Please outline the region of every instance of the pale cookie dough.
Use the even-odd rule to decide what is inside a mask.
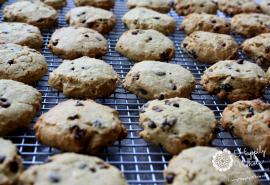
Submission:
[[[74,0],[75,5],[78,6],[91,6],[100,8],[109,10],[113,8],[115,3],[115,0]]]
[[[127,3],[129,9],[131,9],[137,7],[143,7],[155,10],[156,11],[163,13],[168,13],[170,10],[173,3],[169,0],[128,0]]]
[[[256,4],[256,1],[254,0],[217,0],[218,8],[222,11],[229,15],[233,15],[243,13],[245,13],[260,12],[260,6]]]

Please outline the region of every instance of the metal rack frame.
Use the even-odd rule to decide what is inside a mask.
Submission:
[[[163,171],[172,157],[160,147],[152,145],[139,138],[138,133],[141,129],[138,123],[138,110],[146,101],[138,98],[134,95],[126,92],[120,85],[111,97],[104,99],[98,99],[97,102],[107,105],[117,110],[120,114],[120,118],[128,130],[128,137],[120,142],[116,142],[113,146],[105,148],[100,157],[119,168],[124,174],[126,178],[131,185],[151,184],[164,184]],[[19,131],[8,137],[7,138],[12,140],[17,146],[19,151],[23,158],[25,167],[35,164],[41,164],[50,156],[60,151],[40,144],[36,139],[34,133],[32,126],[31,128]],[[117,17],[118,21],[116,27],[107,37],[109,50],[103,60],[112,65],[119,74],[122,80],[133,65],[128,59],[119,55],[114,49],[118,39],[126,29],[121,21],[121,17],[128,11],[125,0],[116,0],[116,5],[113,11]],[[192,72],[198,83],[203,72],[208,66],[195,61],[181,50],[180,45],[186,34],[177,30],[171,38],[174,42],[176,47],[176,56],[171,63],[176,63],[184,67]],[[48,78],[48,73],[37,83],[36,87],[43,95],[42,104],[42,108],[33,121],[33,125],[37,118],[43,113],[47,111],[58,103],[66,99],[62,94],[49,87],[47,82]],[[212,146],[220,148],[227,148],[239,155],[243,161],[247,161],[247,157],[243,152],[244,148],[248,149],[241,140],[236,138],[231,134],[220,128],[215,139],[212,141]],[[228,103],[219,100],[205,92],[197,82],[196,91],[192,94],[191,99],[203,104],[207,106],[213,110],[217,119],[220,119],[222,112]],[[263,185],[270,184],[270,157],[263,158],[259,155],[254,155],[252,161],[258,163],[253,168],[257,175],[261,176],[260,179]],[[54,29],[43,31],[44,42],[42,52],[45,56],[47,60],[50,72],[54,69],[61,63],[61,59],[51,53],[47,47],[50,37]],[[73,3],[69,0],[68,5],[59,12],[58,26],[56,28],[67,26],[64,16],[69,9],[74,7]],[[178,16],[172,10],[169,14],[174,17],[179,25],[183,18]],[[263,99],[269,103],[270,99],[270,92],[268,88]],[[239,44],[244,40],[240,36],[234,36]],[[2,5],[1,10],[6,5],[15,1],[11,0]],[[245,58],[244,54],[240,52],[240,58]],[[1,21],[2,19],[2,13],[0,13]]]

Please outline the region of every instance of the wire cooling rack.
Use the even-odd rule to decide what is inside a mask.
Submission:
[[[152,145],[139,138],[138,133],[141,129],[138,124],[138,109],[147,101],[139,99],[134,95],[127,92],[119,86],[116,91],[111,97],[104,99],[98,99],[97,102],[107,105],[117,110],[120,114],[120,118],[128,130],[128,137],[120,142],[116,142],[113,146],[105,148],[100,157],[119,168],[124,174],[129,183],[136,185],[147,184],[151,185],[158,184],[164,184],[163,171],[172,157],[160,147]],[[262,185],[270,184],[270,158],[254,154],[251,158],[245,154],[245,148],[247,152],[249,149],[245,146],[241,140],[236,138],[221,128],[217,132],[217,137],[212,141],[212,146],[220,148],[227,148],[235,153],[245,162],[249,161],[253,163],[252,168],[260,178]],[[17,146],[19,151],[23,158],[25,167],[35,164],[41,164],[50,156],[60,151],[40,144],[36,139],[34,133],[32,126],[31,128],[19,131],[8,137],[7,138],[12,140]],[[133,65],[128,59],[119,55],[114,49],[116,44],[117,40],[126,29],[121,21],[121,17],[128,11],[125,0],[116,0],[116,5],[113,11],[118,18],[118,22],[115,28],[107,37],[109,50],[103,60],[112,65],[119,74],[122,80]],[[176,56],[171,63],[176,63],[191,71],[199,82],[200,78],[204,71],[208,66],[196,62],[182,51],[180,47],[180,42],[184,39],[185,34],[177,30],[171,38],[174,42],[176,47]],[[33,121],[33,125],[36,120],[41,114],[46,112],[58,103],[66,99],[62,94],[49,87],[47,82],[48,78],[48,73],[37,83],[36,87],[43,95],[41,110]],[[228,103],[219,100],[205,92],[199,84],[196,84],[196,91],[192,94],[191,99],[203,104],[207,106],[213,110],[217,119],[220,119],[221,114]],[[49,40],[54,29],[43,31],[44,42],[42,52],[45,56],[47,60],[50,72],[54,69],[61,63],[61,59],[53,55],[47,47]],[[69,1],[67,6],[59,11],[58,28],[67,26],[64,16],[69,9],[74,7],[73,2]],[[183,18],[178,16],[174,11],[168,13],[174,17],[179,25]],[[270,92],[267,90],[263,99],[269,103],[270,99]],[[11,0],[2,5],[1,12],[4,6],[15,1]],[[244,40],[236,35],[237,42],[240,43]],[[240,58],[245,58],[244,54],[240,53]],[[2,12],[0,15],[2,21]]]

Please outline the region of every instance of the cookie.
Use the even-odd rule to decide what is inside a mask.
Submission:
[[[216,120],[213,112],[207,107],[196,102],[183,98],[170,98],[172,99],[158,100],[154,100],[149,102],[142,107],[140,111],[140,117],[139,121],[144,130],[139,133],[143,139],[156,145],[160,145],[164,147],[169,153],[174,155],[179,153],[186,148],[193,147],[197,145],[208,145],[213,138],[213,132],[216,127]]]
[[[225,19],[220,17],[216,15],[209,14],[203,13],[192,13],[185,17],[180,27],[180,30],[182,30],[188,35],[196,31],[203,31],[217,33],[225,34],[229,34],[230,32],[230,23],[228,23]]]
[[[53,33],[49,43],[48,46],[52,51],[55,54],[59,56],[64,59],[73,59],[78,58],[82,56],[96,57],[100,57],[106,54],[107,48],[107,42],[106,40],[101,34],[94,30],[87,28],[81,27],[75,28],[77,27],[65,27],[58,29]]]
[[[163,13],[168,13],[170,10],[172,5],[171,1],[167,0],[128,0],[127,3],[129,9],[131,9],[137,7],[143,7],[155,10],[156,11]]]
[[[0,154],[0,185],[12,185],[16,183],[18,178],[18,177],[22,171],[23,167],[22,165],[22,161],[20,157],[17,153],[17,149],[15,145],[13,145],[11,141],[0,138],[0,149],[1,147]]]
[[[28,84],[32,84],[39,80],[40,79],[47,73],[48,67],[45,57],[35,50],[29,48],[25,46],[21,46],[16,44],[1,44],[0,47],[0,79],[9,79],[22,82]]]
[[[40,50],[41,46],[42,46],[43,40],[40,30],[36,27],[25,23],[13,23],[3,22],[1,23],[0,24],[0,44],[12,43],[30,47],[31,48],[38,50]]]
[[[183,15],[184,16],[193,13],[201,13],[216,14],[217,12],[217,6],[215,2],[211,0],[176,0],[175,5],[175,10],[179,15]]]
[[[66,60],[56,69],[50,74],[48,82],[50,86],[63,92],[65,96],[76,98],[93,98],[91,99],[106,97],[110,96],[116,89],[119,78],[117,74],[110,65],[101,60],[91,58],[87,57],[83,57],[73,60]]]
[[[56,10],[50,6],[47,5],[41,2],[35,1],[37,2],[25,1],[19,1],[9,5],[5,6],[4,11],[3,9],[4,20],[10,22],[22,22],[26,23],[31,24],[40,28],[48,28],[54,26],[57,21],[58,14]]]
[[[176,97],[189,97],[191,92],[195,90],[195,79],[191,72],[187,70],[179,65],[155,61],[143,61],[134,65],[126,76],[123,85],[125,89],[133,93],[142,98],[147,99],[160,99]]]
[[[270,15],[270,0],[261,0],[260,3],[260,8],[263,13],[266,14]]]
[[[74,0],[75,5],[78,6],[91,6],[100,8],[109,10],[113,8],[115,3],[115,1],[113,0]]]
[[[36,89],[32,87],[16,81],[10,80],[0,80],[0,115],[1,119],[0,130],[0,136],[8,135],[9,134],[18,128],[28,126],[35,115],[39,109],[41,105],[41,94]]]
[[[267,78],[270,84],[270,67],[269,67],[267,72],[266,75]]]
[[[257,36],[246,40],[241,46],[242,48],[249,57],[253,59],[258,63],[265,63],[269,65],[270,65],[270,33],[264,33],[266,34],[261,34]]]
[[[265,89],[268,84],[265,72],[256,64],[240,59],[238,60],[229,60],[221,61],[213,65],[207,69],[204,73],[202,77],[201,84],[208,92],[212,94],[216,94],[220,99],[228,99],[231,103],[239,100],[246,100],[253,99],[261,97],[264,93]]]
[[[220,10],[229,15],[234,15],[242,13],[247,13],[258,12],[256,13],[260,12],[260,6],[256,4],[256,1],[254,0],[218,0],[217,2],[219,10]]]
[[[166,35],[170,35],[174,33],[176,28],[176,21],[172,17],[165,14],[160,13],[153,10],[141,7],[139,7],[131,10],[124,15],[122,19],[123,22],[128,29],[153,29],[158,31]]]
[[[115,167],[111,165],[96,157],[76,154],[72,153],[66,153],[62,154],[55,155],[49,159],[49,162],[41,165],[36,165],[32,166],[23,173],[20,177],[20,185],[27,185],[50,184],[57,184],[62,185],[71,184],[82,185],[91,183],[91,185],[128,185],[128,184],[119,170]]]
[[[236,184],[240,185],[260,185],[259,180],[256,175],[247,165],[243,164],[241,160],[233,154],[232,154],[227,150],[222,151],[212,147],[202,147],[198,146],[198,147],[191,148],[183,151],[182,153],[170,160],[168,167],[164,172],[164,177],[167,185],[190,185],[201,184],[206,181],[208,185],[232,185]],[[227,165],[229,169],[226,169]],[[224,162],[222,161],[227,160]]]
[[[247,37],[252,37],[258,35],[262,33],[266,33],[270,32],[270,16],[268,15],[256,13],[251,13],[247,14],[243,13],[244,14],[239,14],[234,16],[231,21],[231,27],[233,32],[240,35]]]
[[[119,118],[117,111],[109,107],[97,103],[91,100],[80,101],[76,100],[67,100],[57,105],[41,116],[38,120],[35,126],[36,138],[48,146],[55,147],[64,151],[83,153],[94,154],[98,152],[100,148],[111,145],[117,140],[126,137],[127,133]]]
[[[267,155],[270,155],[270,145],[269,141],[270,135],[270,104],[265,103],[258,99],[257,100],[247,101],[239,101],[234,103],[227,106],[223,112],[222,115],[221,123],[224,128],[229,130],[233,132],[236,136],[242,139],[245,144],[249,146],[255,150],[265,150]]]
[[[67,0],[41,0],[42,2],[50,6],[51,6],[56,9],[60,9],[66,6],[67,2]]]
[[[217,62],[221,60],[232,59],[236,58],[238,54],[238,45],[233,38],[229,35],[200,31],[196,31],[191,34],[184,39],[181,45],[182,49],[191,56],[198,61],[204,63],[208,64],[212,64]]]
[[[124,33],[123,34],[119,39],[116,45],[116,49],[119,53],[133,61],[138,62],[145,60],[149,60],[166,61],[170,60],[175,54],[175,48],[174,44],[171,40],[161,33],[155,30],[150,29],[148,30],[140,30],[136,29],[134,30],[129,30]]]
[[[81,7],[77,7],[70,10],[66,15],[66,19],[70,26],[81,27],[85,27],[90,28],[104,34],[108,33],[113,29],[116,24],[117,20],[115,15],[112,12],[98,8],[87,6],[83,6]]]

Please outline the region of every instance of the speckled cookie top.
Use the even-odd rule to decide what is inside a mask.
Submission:
[[[259,5],[257,5],[255,0],[219,0],[217,1],[218,7],[219,9],[230,15],[233,15],[241,13],[247,13],[256,12],[260,12],[260,8]]]
[[[191,72],[187,70],[179,65],[166,63],[157,61],[143,61],[134,65],[134,66],[127,75],[124,81],[124,87],[129,90],[136,93],[137,95],[148,99],[161,98],[161,97],[165,98],[179,96],[185,97],[190,95],[188,94],[195,89],[195,79],[191,73]]]
[[[167,0],[128,0],[127,3],[128,7],[130,8],[139,7],[143,7],[153,9],[160,12],[165,13],[169,12],[172,4],[171,1]]]
[[[261,0],[260,3],[260,8],[263,13],[270,15],[270,0]]]
[[[88,156],[70,153],[56,155],[50,158],[48,163],[41,165],[32,166],[21,175],[20,180],[21,185],[35,185],[44,184],[48,185],[55,184],[63,185],[70,184],[84,185],[90,183],[91,181],[91,185],[126,185],[128,184],[121,173],[117,168],[112,166],[100,159],[96,157],[92,157]]]
[[[11,79],[19,81],[26,83],[30,83],[34,80],[36,80],[44,75],[47,71],[47,65],[45,57],[35,50],[24,46],[22,46],[15,44],[4,44],[0,45],[0,78],[3,79]]]
[[[175,54],[175,49],[173,41],[172,41],[167,37],[161,33],[155,30],[150,29],[148,30],[141,30],[135,29],[137,30],[129,30],[124,33],[123,34],[119,39],[116,45],[116,50],[125,56],[137,62],[145,60],[156,60],[167,61],[171,59]]]
[[[174,32],[176,27],[176,21],[172,17],[165,14],[160,13],[156,11],[142,7],[138,7],[131,10],[126,13],[122,18],[122,20],[126,26],[130,29],[154,29],[168,35]]]
[[[235,155],[231,154],[233,162],[232,167],[228,170],[224,172],[221,172],[214,168],[212,160],[213,158],[220,150],[210,147],[196,147],[185,150],[177,156],[172,159],[169,163],[168,167],[165,171],[164,174],[166,182],[166,185],[196,185],[207,182],[208,185],[239,185],[240,181],[242,185],[260,185],[259,181],[255,174],[250,168],[245,166]],[[229,158],[227,152],[223,152],[221,157]],[[239,180],[240,178],[254,177],[245,181]]]
[[[0,184],[5,185],[10,185],[16,182],[16,181],[22,170],[22,163],[21,159],[17,154],[17,149],[15,145],[13,145],[11,141],[0,138],[0,180]]]
[[[193,13],[203,13],[216,14],[217,10],[217,6],[215,2],[211,0],[175,0],[175,11],[180,15],[187,15]]]
[[[110,27],[110,30],[116,23],[116,16],[111,12],[103,9],[87,6],[80,6],[82,7],[77,7],[70,10],[66,15],[66,20],[69,22],[70,26],[88,27],[98,31],[102,33],[102,32],[106,32],[103,30],[107,28],[105,27]]]

